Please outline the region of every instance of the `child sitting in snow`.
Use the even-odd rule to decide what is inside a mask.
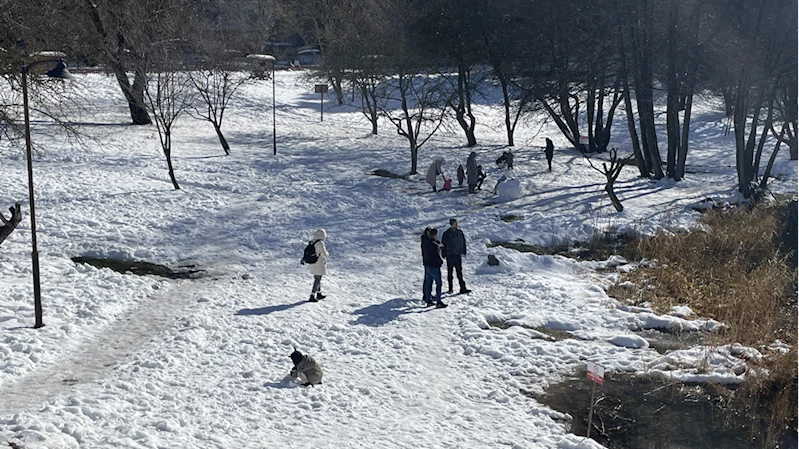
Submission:
[[[290,372],[290,376],[293,378],[299,378],[300,384],[303,386],[307,386],[321,384],[321,380],[323,374],[321,366],[310,356],[301,354],[295,347],[293,352],[290,356],[294,366]]]

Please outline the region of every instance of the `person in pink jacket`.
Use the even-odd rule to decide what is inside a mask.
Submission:
[[[321,293],[321,284],[322,276],[327,275],[326,264],[329,255],[325,245],[326,233],[325,229],[320,229],[315,232],[312,242],[314,243],[315,254],[318,258],[316,262],[309,265],[309,270],[314,277],[314,281],[309,301],[312,302],[316,302],[327,297]]]

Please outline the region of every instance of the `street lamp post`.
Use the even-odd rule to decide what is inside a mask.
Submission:
[[[32,62],[21,69],[21,75],[23,98],[24,130],[26,145],[26,150],[31,227],[33,284],[35,315],[35,323],[34,328],[40,328],[44,326],[41,299],[39,260],[38,253],[36,231],[35,209],[31,138],[27,81],[28,71],[37,65],[56,62],[56,67],[46,73],[49,77],[67,79],[72,78],[71,74],[66,70],[66,65],[62,59],[49,59]]]

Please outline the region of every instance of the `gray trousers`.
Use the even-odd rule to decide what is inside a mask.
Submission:
[[[321,292],[321,285],[322,275],[314,275],[314,283],[312,289],[312,294],[314,294],[318,292]]]

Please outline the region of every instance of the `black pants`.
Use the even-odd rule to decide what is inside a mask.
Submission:
[[[451,292],[453,289],[453,268],[456,272],[457,276],[460,286],[460,290],[465,290],[466,288],[465,282],[463,278],[462,269],[462,259],[461,255],[447,255],[446,259],[447,263],[447,272],[448,288]]]

